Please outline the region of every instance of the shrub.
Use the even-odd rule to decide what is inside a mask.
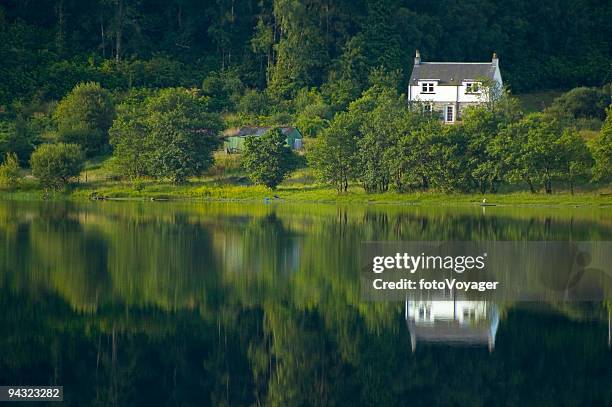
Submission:
[[[54,118],[57,123],[59,139],[63,142],[79,144],[88,156],[98,154],[103,151],[108,144],[108,131],[113,121],[115,114],[114,106],[109,92],[96,83],[90,82],[79,84],[65,97],[60,101],[54,114]]]
[[[261,137],[249,137],[245,139],[244,150],[242,158],[244,167],[247,172],[250,179],[257,184],[261,184],[273,189],[295,169],[298,164],[296,155],[286,143],[286,137],[282,134],[281,130],[277,128],[269,131]]]
[[[17,186],[21,175],[21,170],[19,165],[19,161],[15,153],[6,153],[4,162],[0,166],[0,187],[8,189],[12,189]]]
[[[38,178],[42,186],[46,189],[54,189],[58,190],[64,188],[73,179],[79,175],[83,166],[84,158],[83,152],[79,146],[75,144],[69,144],[60,143],[56,144],[45,144],[38,147],[32,155],[30,163],[33,175]]]

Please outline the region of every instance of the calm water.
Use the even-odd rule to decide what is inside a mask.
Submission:
[[[491,304],[463,314],[474,322],[458,332],[449,332],[453,325],[425,326],[414,320],[407,321],[403,303],[366,303],[360,300],[358,253],[363,240],[612,240],[612,211],[608,209],[450,208],[342,206],[109,202],[90,204],[0,202],[0,385],[64,385],[65,405],[159,405],[188,406],[211,405],[347,406],[442,405],[612,405],[612,351],[609,345],[609,303]]]

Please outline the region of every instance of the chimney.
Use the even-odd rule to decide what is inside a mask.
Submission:
[[[417,48],[414,60],[414,65],[419,65],[421,63],[421,59],[419,50]]]
[[[497,55],[494,51],[492,58],[492,65],[496,67],[499,65],[499,60]]]

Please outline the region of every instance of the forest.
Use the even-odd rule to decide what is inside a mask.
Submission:
[[[91,161],[103,161],[108,178],[167,180],[179,184],[196,177],[237,167],[244,169],[239,185],[249,182],[274,188],[305,165],[311,170],[308,176],[345,193],[354,183],[368,192],[433,190],[464,192],[497,192],[500,187],[520,183],[525,190],[552,192],[554,181],[573,192],[576,185],[609,183],[612,121],[606,111],[612,95],[612,6],[608,1],[558,0],[504,2],[487,0],[421,2],[417,0],[346,1],[314,0],[223,0],[217,1],[68,0],[8,1],[0,6],[0,150],[4,163],[0,173],[3,188],[16,188],[25,168],[47,189],[59,189],[78,178]],[[447,127],[406,103],[404,95],[416,48],[425,60],[452,61],[489,61],[492,52],[498,53],[506,89],[495,105],[473,110],[460,126]],[[222,143],[218,136],[224,128],[247,125],[294,125],[305,135],[305,155],[288,153],[277,136],[251,143],[252,154],[231,161],[215,153]],[[526,113],[514,95],[553,89],[560,95],[544,112]]]
[[[492,0],[442,1],[398,0],[220,0],[211,3],[194,0],[43,0],[31,1],[5,0],[0,7],[0,72],[0,105],[22,98],[60,99],[80,81],[97,81],[107,88],[201,86],[204,79],[214,73],[235,77],[235,86],[262,90],[270,87],[270,93],[280,98],[292,98],[302,87],[318,87],[327,97],[357,95],[366,87],[372,70],[378,68],[399,73],[398,87],[403,88],[410,71],[415,48],[421,49],[425,61],[488,61],[493,51],[499,54],[505,80],[515,93],[545,89],[567,89],[578,86],[600,86],[609,81],[612,31],[612,5],[607,0],[545,0],[537,2],[518,0],[511,3]]]

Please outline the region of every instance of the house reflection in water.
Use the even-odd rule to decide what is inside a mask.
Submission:
[[[486,345],[492,351],[495,344],[495,338],[499,322],[499,313],[496,305],[487,301],[467,301],[459,300],[437,301],[424,301],[406,300],[405,307],[405,316],[411,339],[411,348],[414,353],[418,342],[464,345]]]

